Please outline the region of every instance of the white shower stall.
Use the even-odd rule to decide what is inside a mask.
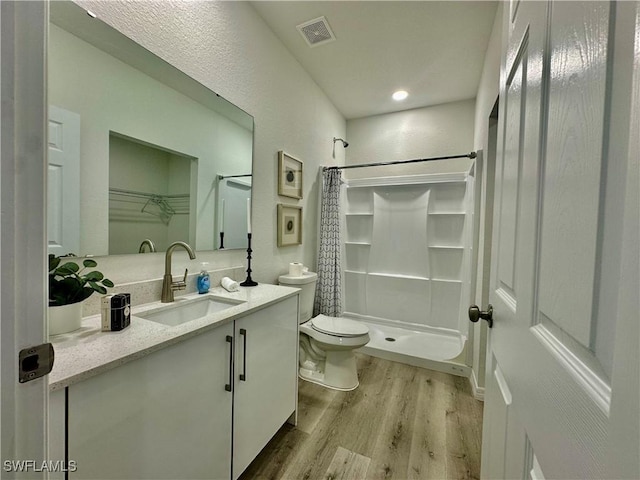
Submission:
[[[362,351],[373,355],[427,367],[463,374],[467,371],[463,355],[469,324],[467,313],[471,286],[474,202],[473,168],[470,172],[369,178],[346,180],[342,204],[345,213],[344,256],[344,316],[366,323],[370,329],[371,341]]]

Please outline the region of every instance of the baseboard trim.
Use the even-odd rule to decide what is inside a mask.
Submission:
[[[484,402],[485,392],[485,387],[479,387],[477,382],[477,378],[474,370],[472,370],[470,375],[469,380],[472,390],[473,396],[478,400]]]

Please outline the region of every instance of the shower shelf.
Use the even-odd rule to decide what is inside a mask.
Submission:
[[[373,213],[347,213],[345,214],[347,217],[352,216],[356,217],[361,216],[373,216]]]
[[[348,270],[344,270],[345,273],[354,274],[362,275],[366,275],[367,273],[366,271]]]
[[[437,245],[429,245],[428,248],[439,249],[447,249],[460,250],[464,250],[465,247],[461,246],[438,245]]]
[[[417,280],[426,281],[430,280],[428,277],[399,274],[383,273],[373,272],[369,272],[368,275],[375,276],[391,278],[405,279],[412,280]]]
[[[431,281],[434,282],[451,283],[455,283],[459,284],[463,283],[462,280],[443,279],[436,278],[432,278]]]
[[[461,215],[463,216],[467,214],[464,212],[439,212],[435,211],[437,212],[428,212],[428,215]]]
[[[371,246],[371,243],[365,242],[345,242],[345,245],[352,245],[367,246]]]

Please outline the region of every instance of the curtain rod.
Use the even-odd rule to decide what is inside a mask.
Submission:
[[[218,179],[220,180],[230,178],[249,177],[253,176],[251,175],[253,174],[242,174],[240,175],[227,175],[229,176],[218,175]]]
[[[398,161],[382,162],[376,163],[362,164],[343,166],[339,166],[323,167],[323,171],[330,170],[339,170],[346,169],[367,167],[392,165],[413,163],[440,160],[460,158],[468,158],[473,159],[477,156],[476,152],[471,152],[466,154],[450,156],[436,157],[420,159]]]

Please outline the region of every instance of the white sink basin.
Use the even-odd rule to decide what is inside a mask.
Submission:
[[[244,303],[244,301],[214,297],[209,295],[199,298],[184,300],[176,300],[175,302],[147,311],[134,314],[134,316],[142,318],[169,326],[175,326],[183,324],[235,306]]]

